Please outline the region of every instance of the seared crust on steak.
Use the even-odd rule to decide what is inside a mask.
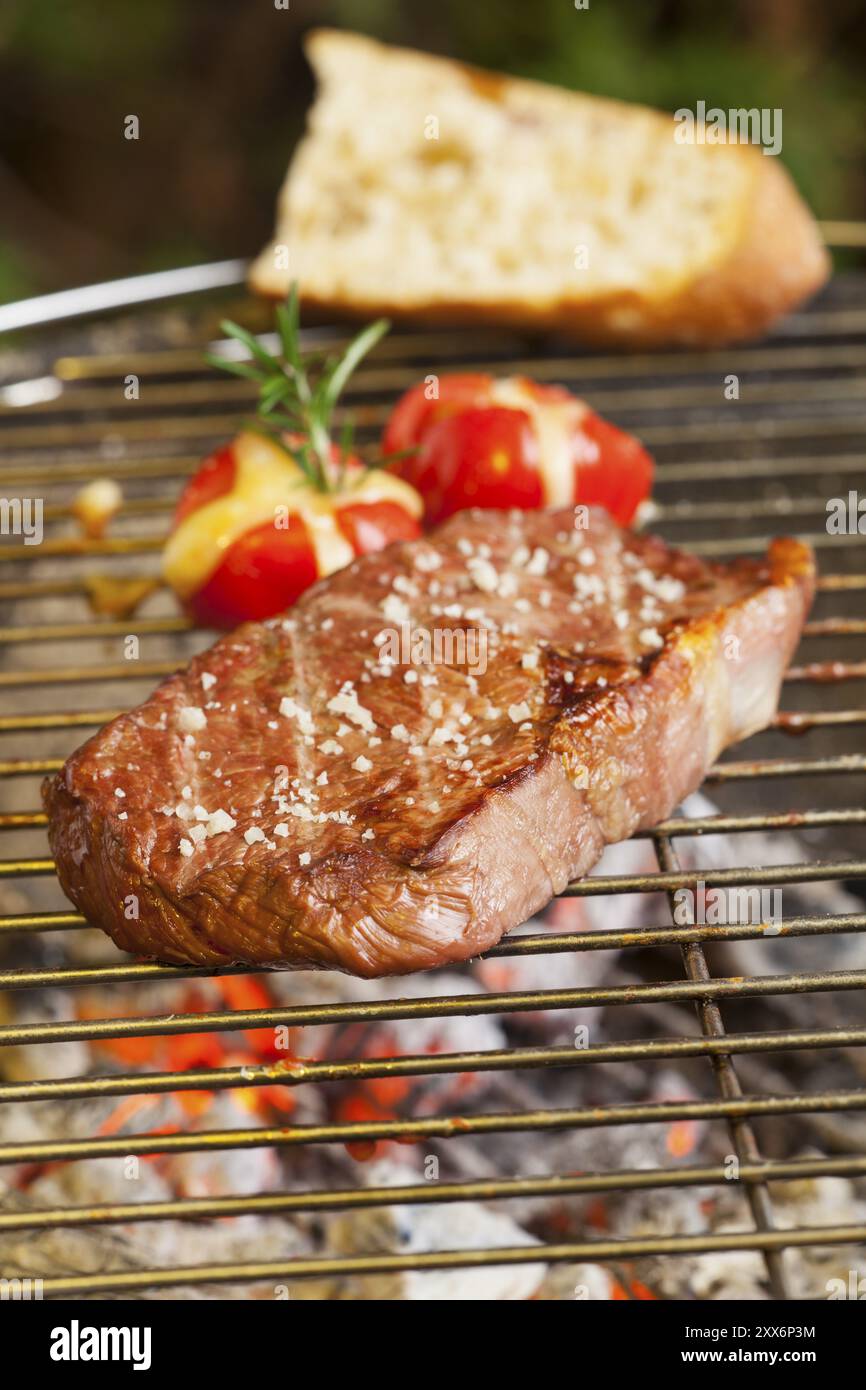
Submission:
[[[161,685],[143,705],[106,726],[43,785],[50,838],[62,887],[79,909],[127,951],[171,962],[338,968],[367,977],[401,973],[469,958],[491,946],[594,864],[605,846],[663,818],[697,785],[724,746],[767,725],[814,593],[814,566],[810,549],[794,540],[775,540],[765,558],[718,566],[670,549],[657,538],[620,530],[604,510],[579,508],[542,512],[464,512],[427,537],[366,556],[312,588],[284,618],[240,627]]]

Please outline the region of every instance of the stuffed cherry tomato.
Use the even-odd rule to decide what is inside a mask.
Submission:
[[[578,503],[603,505],[620,524],[628,525],[652,487],[653,461],[637,440],[599,417],[588,405],[560,387],[539,385],[524,377],[497,379],[483,374],[463,374],[441,377],[435,398],[425,383],[411,389],[396,405],[383,436],[383,453],[409,455],[396,461],[392,468],[422,494],[427,523],[435,523],[468,506],[498,509],[560,506]]]
[[[289,437],[283,442],[250,432],[239,435],[232,444],[208,458],[183,490],[163,557],[163,574],[193,617],[203,625],[224,628],[251,619],[262,619],[286,610],[313,582],[349,563],[354,557],[420,534],[421,499],[408,483],[382,470],[368,469],[352,454],[341,460],[334,446],[329,469],[319,468],[314,478],[291,453],[299,442]]]

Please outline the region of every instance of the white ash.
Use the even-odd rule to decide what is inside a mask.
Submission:
[[[418,1254],[436,1250],[532,1246],[538,1242],[507,1214],[473,1202],[435,1205],[398,1205],[330,1219],[330,1238],[339,1254],[353,1255],[372,1249],[404,1254]],[[364,1300],[397,1299],[409,1301],[515,1301],[533,1298],[547,1271],[543,1263],[530,1262],[511,1266],[493,1266],[472,1270],[407,1271],[388,1276],[345,1280],[341,1296]],[[400,1186],[418,1180],[413,1170],[395,1161],[382,1161],[364,1173],[370,1186]]]

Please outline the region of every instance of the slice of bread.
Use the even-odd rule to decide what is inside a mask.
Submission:
[[[276,238],[254,263],[250,284],[261,293],[280,297],[296,278],[306,305],[367,316],[383,313],[426,321],[496,321],[568,331],[589,341],[627,344],[716,343],[757,334],[825,282],[830,264],[818,228],[777,159],[748,144],[678,143],[674,118],[649,109],[483,72],[344,32],[320,29],[308,37],[307,50],[319,82],[318,96],[280,196]]]

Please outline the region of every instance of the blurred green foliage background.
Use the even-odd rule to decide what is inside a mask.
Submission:
[[[156,268],[255,252],[269,234],[275,196],[313,91],[300,44],[304,29],[330,23],[563,85],[674,109],[704,100],[710,105],[783,108],[783,159],[820,217],[866,218],[864,87],[866,8],[860,0],[659,0],[591,0],[583,10],[568,0],[297,0],[216,0],[0,0],[0,300]],[[124,139],[124,118],[133,113],[140,119],[140,140]]]

